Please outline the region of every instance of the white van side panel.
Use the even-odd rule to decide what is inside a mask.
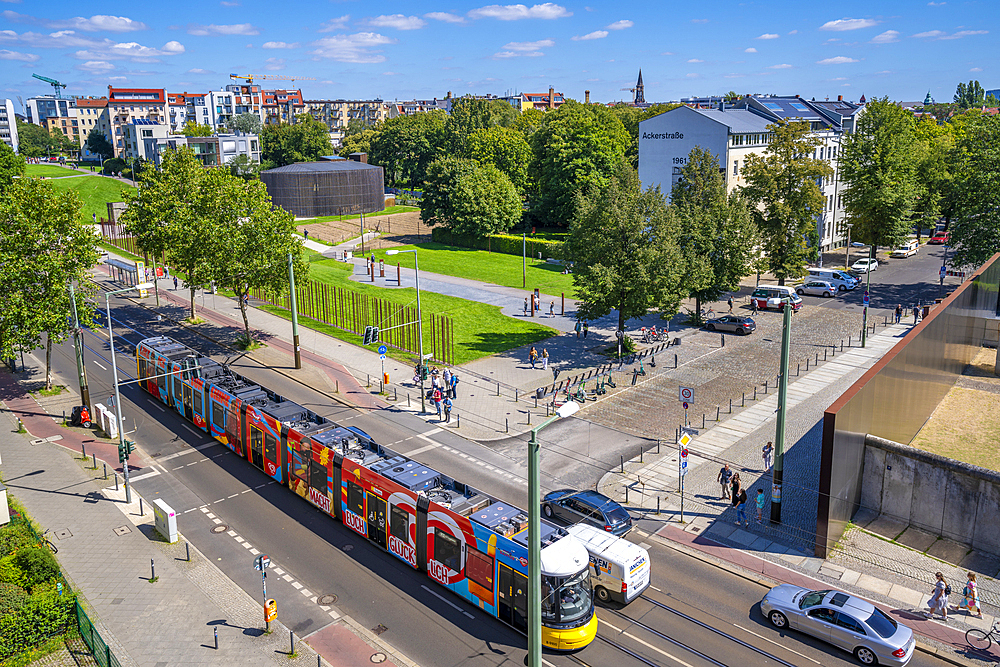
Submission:
[[[567,527],[567,531],[585,545],[590,555],[591,571],[594,587],[603,587],[619,602],[626,603],[638,596],[650,584],[651,562],[648,552],[643,548],[623,538],[619,538],[586,524],[582,523]],[[626,595],[621,594],[623,580],[626,585]]]

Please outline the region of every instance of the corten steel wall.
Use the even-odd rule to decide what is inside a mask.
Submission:
[[[312,217],[332,215],[343,215],[378,212],[385,208],[383,168],[351,162],[348,166],[336,163],[308,163],[288,166],[262,172],[261,177],[274,203],[298,217]]]
[[[999,312],[1000,258],[998,253],[938,306],[836,401],[824,414],[815,553],[823,559],[839,539],[846,525],[860,506],[862,474],[865,454],[865,436],[869,434],[899,443],[909,443],[937,407],[981,345],[986,323],[997,318]]]

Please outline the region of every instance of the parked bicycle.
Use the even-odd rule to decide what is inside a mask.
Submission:
[[[716,317],[716,313],[713,308],[709,307],[708,309],[702,308],[701,313],[701,317],[703,321],[708,319],[712,319]]]
[[[54,553],[58,553],[58,548],[51,540],[48,536],[51,531],[47,530],[41,534],[41,538],[45,545]]]
[[[994,639],[1000,644],[1000,620],[996,620],[989,632],[976,628],[968,630],[965,635],[967,641],[970,646],[981,651],[988,651]]]

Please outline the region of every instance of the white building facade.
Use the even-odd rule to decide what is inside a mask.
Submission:
[[[4,99],[0,105],[0,141],[8,145],[17,153],[19,149],[19,144],[14,105],[12,99]]]

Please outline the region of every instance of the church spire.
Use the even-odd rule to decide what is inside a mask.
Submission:
[[[642,78],[641,67],[639,71],[637,83],[635,88],[634,105],[645,104],[644,93],[644,87]]]

